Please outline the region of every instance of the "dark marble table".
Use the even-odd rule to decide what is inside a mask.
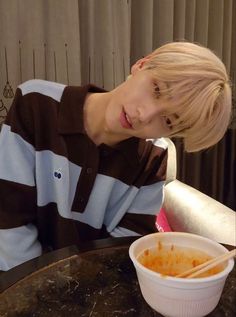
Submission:
[[[92,317],[106,317],[133,316],[137,317],[162,316],[150,308],[143,299],[140,291],[134,267],[128,255],[128,247],[134,239],[128,238],[110,239],[96,241],[79,250],[74,246],[52,252],[30,261],[0,275],[0,317],[7,317]],[[214,311],[207,316],[222,317],[236,317],[236,271],[235,266],[226,282],[220,302]]]

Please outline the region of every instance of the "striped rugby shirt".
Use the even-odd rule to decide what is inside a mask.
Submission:
[[[55,249],[89,240],[113,236],[117,237],[144,234],[155,231],[155,216],[161,207],[163,199],[163,187],[166,173],[167,155],[167,144],[163,139],[151,140],[141,140],[134,137],[119,143],[113,148],[104,144],[96,146],[86,134],[83,123],[83,106],[87,92],[104,92],[104,90],[92,85],[78,87],[40,80],[31,80],[24,83],[17,88],[14,100],[6,120],[2,127],[0,138],[0,270],[6,270],[25,261],[41,254],[44,249]]]

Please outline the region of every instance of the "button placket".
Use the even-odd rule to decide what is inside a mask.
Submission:
[[[99,153],[97,148],[96,145],[90,142],[88,145],[87,153],[85,153],[84,158],[84,164],[81,171],[79,179],[77,184],[76,191],[74,199],[72,206],[72,210],[78,212],[83,212],[85,209],[91,193],[96,177],[98,168],[99,160]]]
[[[93,170],[91,167],[87,167],[86,169],[86,173],[89,174],[90,174],[94,171]]]

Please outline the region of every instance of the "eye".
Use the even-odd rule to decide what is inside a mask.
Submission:
[[[166,117],[166,123],[169,127],[172,123],[171,120],[169,119],[171,118]]]
[[[168,127],[169,128],[171,129],[172,127],[172,122],[170,118],[166,116],[163,116],[164,121],[165,123]]]
[[[159,98],[160,96],[160,89],[157,83],[153,83],[154,87],[154,94],[156,98]]]

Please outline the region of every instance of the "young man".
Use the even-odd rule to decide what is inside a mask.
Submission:
[[[186,150],[192,152],[209,147],[222,138],[228,126],[231,110],[231,91],[227,74],[224,65],[210,50],[191,43],[180,42],[166,44],[132,66],[130,78],[109,93],[94,86],[75,87],[39,80],[31,80],[18,87],[13,104],[1,132],[0,145],[0,270],[6,270],[39,255],[45,250],[60,248],[72,244],[79,244],[87,240],[113,236],[129,236],[149,233],[155,230],[155,218],[162,204],[167,160],[167,146],[162,137],[171,136],[182,137]]]

